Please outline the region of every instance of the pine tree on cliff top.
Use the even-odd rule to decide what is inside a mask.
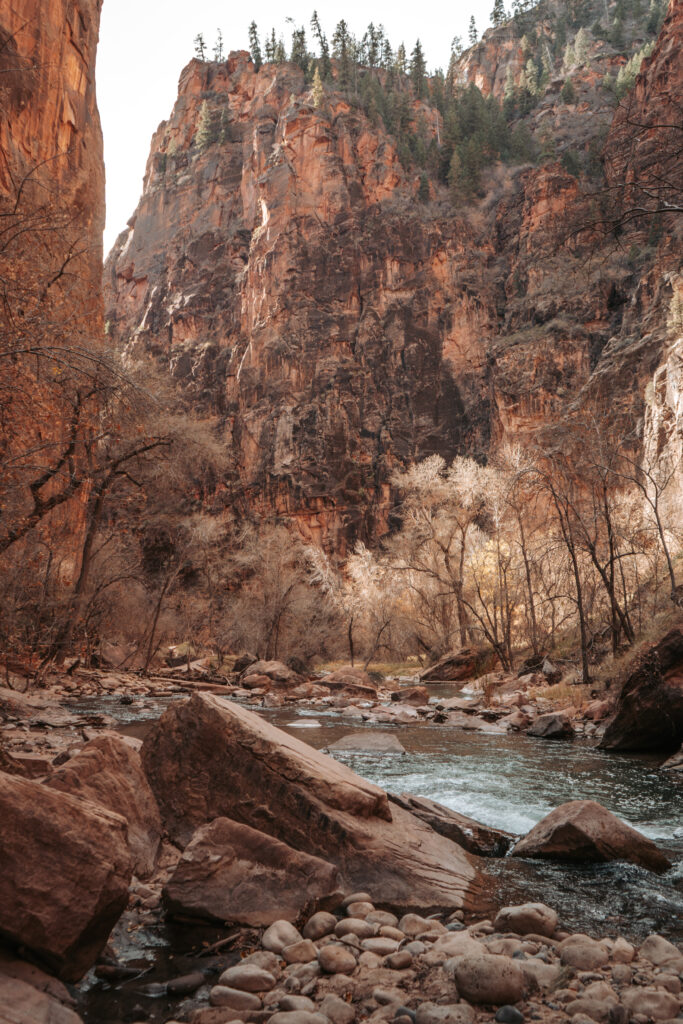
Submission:
[[[214,61],[218,62],[222,62],[224,58],[223,39],[221,29],[218,27],[216,41],[214,47]]]
[[[206,61],[206,46],[203,34],[199,33],[194,37],[195,54],[196,58],[203,62]]]
[[[507,19],[506,13],[503,0],[495,0],[493,9],[491,15],[491,19],[494,26],[498,27],[504,23]]]
[[[470,44],[475,45],[478,39],[478,33],[475,19],[473,14],[470,19],[468,32]]]
[[[311,26],[314,37],[318,44],[320,52],[320,60],[317,67],[320,75],[323,80],[330,80],[332,76],[330,54],[328,41],[322,29],[318,16],[317,11],[314,11],[311,20]]]
[[[252,21],[249,27],[249,40],[251,57],[255,67],[256,71],[259,71],[263,62],[262,55],[256,22]]]
[[[412,52],[410,66],[410,76],[415,95],[419,100],[424,97],[426,90],[426,77],[427,67],[420,41],[418,38]]]
[[[333,54],[338,66],[338,77],[339,85],[342,90],[348,88],[351,77],[351,41],[346,21],[342,19],[338,24],[335,30],[332,40],[333,50]]]

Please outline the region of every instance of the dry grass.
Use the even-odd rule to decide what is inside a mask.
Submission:
[[[530,696],[534,698],[548,701],[559,706],[565,706],[570,705],[579,706],[591,699],[591,694],[596,688],[591,686],[572,684],[564,681],[545,688],[538,688],[529,691]]]

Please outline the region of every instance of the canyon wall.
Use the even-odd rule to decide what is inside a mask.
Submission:
[[[417,172],[401,166],[393,137],[333,91],[315,108],[311,89],[294,65],[264,65],[258,72],[244,51],[220,63],[192,61],[181,75],[177,105],[153,138],[140,205],[106,261],[105,286],[109,337],[131,361],[154,358],[167,368],[192,406],[218,413],[235,466],[228,500],[240,509],[294,519],[304,535],[342,553],[355,537],[375,539],[389,528],[395,499],[390,483],[393,469],[437,451],[448,459],[459,452],[485,459],[496,445],[524,438],[590,396],[616,394],[634,420],[642,415],[645,386],[665,347],[665,313],[674,249],[669,231],[640,258],[606,240],[604,226],[596,222],[595,202],[579,181],[552,157],[537,165],[493,166],[484,177],[481,199],[454,204],[444,188],[431,180],[427,200]],[[611,125],[615,108],[601,85],[603,74],[625,62],[599,41],[573,76],[577,98],[570,105],[559,98],[563,77],[553,79],[525,122],[538,139],[551,126],[560,152],[574,146],[586,151]],[[478,82],[475,63],[491,72],[479,85],[496,95],[516,52],[508,25],[491,33],[462,59],[462,76]],[[645,359],[638,315],[646,306],[652,316]]]

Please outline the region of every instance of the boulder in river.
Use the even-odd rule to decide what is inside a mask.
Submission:
[[[570,720],[569,716],[566,712],[560,711],[540,715],[533,723],[527,731],[527,735],[547,739],[568,739],[574,737],[574,729]]]
[[[475,678],[493,667],[497,659],[494,653],[488,648],[465,647],[458,651],[451,652],[431,666],[419,673],[420,682],[464,681]]]
[[[328,751],[340,751],[378,753],[406,753],[405,749],[395,734],[370,730],[349,734],[332,743],[327,747]]]
[[[79,980],[97,958],[126,905],[132,872],[132,862],[127,840],[126,820],[97,804],[56,791],[32,781],[0,773],[0,932],[13,943],[25,947],[63,979],[71,982]]]
[[[242,674],[241,685],[249,688],[245,680],[252,676],[266,677],[274,687],[287,689],[295,687],[303,682],[303,677],[283,663],[276,661],[259,660],[249,665]]]
[[[466,852],[399,807],[391,807],[385,791],[354,774],[350,769],[278,729],[243,707],[213,694],[198,693],[185,703],[175,703],[149,731],[142,748],[143,764],[171,838],[182,844],[188,843],[197,827],[217,817],[228,817],[274,837],[294,848],[336,864],[346,890],[370,887],[378,902],[401,909],[438,909],[448,906],[479,906],[484,885],[476,867]]]
[[[614,715],[607,725],[599,747],[609,750],[654,750],[662,752],[674,749],[683,742],[683,630],[679,628],[671,631],[643,654],[622,689],[617,701]]]
[[[485,857],[504,857],[514,842],[516,837],[510,833],[487,826],[425,797],[418,797],[407,793],[397,794],[389,793],[389,800],[418,817],[437,832],[461,846],[472,854]]]
[[[410,704],[419,707],[429,704],[429,693],[425,686],[413,686],[411,687],[404,687],[391,693],[390,697],[392,701],[397,702]]]
[[[226,818],[221,817],[199,828],[185,851],[164,891],[164,901],[170,913],[226,923],[258,927],[268,926],[278,920],[297,921],[307,914],[336,906],[341,898],[338,869],[329,862],[296,850],[264,833]]]
[[[153,873],[162,830],[162,824],[156,801],[143,771],[139,753],[122,737],[112,733],[104,733],[90,741],[76,754],[53,772],[47,783],[51,788],[91,800],[124,817],[128,824],[128,841],[134,860],[134,873],[141,878],[147,878]]]
[[[611,812],[595,801],[577,800],[562,804],[540,821],[512,850],[512,856],[587,863],[624,860],[658,872],[666,871],[672,864],[653,842],[626,824]]]

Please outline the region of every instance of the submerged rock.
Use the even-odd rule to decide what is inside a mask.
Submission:
[[[477,905],[482,897],[482,881],[474,863],[463,850],[402,809],[390,806],[386,792],[355,775],[350,769],[278,729],[245,708],[212,694],[196,694],[187,703],[173,705],[149,731],[142,748],[143,763],[171,838],[186,844],[197,827],[217,817],[228,817],[273,836],[292,847],[336,864],[346,890],[370,887],[378,902],[401,909],[436,909],[443,906]]]
[[[327,751],[351,751],[381,753],[406,753],[405,749],[395,734],[391,733],[385,733],[368,730],[366,731],[347,735],[332,743],[328,746]]]
[[[389,799],[418,817],[437,832],[461,846],[470,853],[485,857],[503,857],[515,841],[515,836],[507,832],[484,825],[466,816],[452,810],[428,798],[405,793],[399,794],[389,793]]]
[[[512,856],[581,862],[605,862],[617,860],[624,860],[658,872],[665,871],[672,866],[667,858],[653,842],[626,824],[596,801],[570,801],[558,807],[538,823],[512,850]]]
[[[568,739],[574,737],[574,729],[568,715],[564,712],[560,711],[542,715],[538,717],[527,731],[527,735],[548,739]]]

